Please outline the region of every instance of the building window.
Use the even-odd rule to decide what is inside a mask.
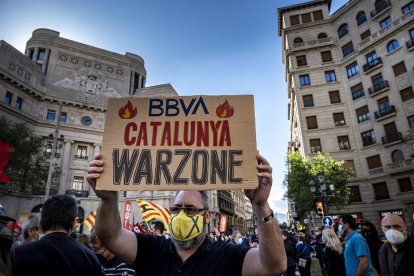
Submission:
[[[301,16],[302,20],[302,24],[303,23],[311,22],[311,14],[309,13],[305,13],[307,14],[302,14]]]
[[[350,186],[350,193],[349,198],[350,202],[362,202],[359,186]]]
[[[370,36],[371,36],[370,30],[369,29],[364,32],[360,34],[361,40],[363,40],[369,37]]]
[[[60,122],[66,123],[67,119],[67,113],[65,112],[61,112],[60,117]]]
[[[39,49],[37,60],[42,61],[44,61],[45,56],[46,52],[46,50],[44,49]]]
[[[47,118],[45,119],[52,121],[56,120],[55,119],[56,112],[53,110],[48,110],[47,114]]]
[[[22,109],[23,99],[19,97],[17,97],[15,105],[16,109],[20,110]]]
[[[306,55],[300,55],[302,56],[298,56],[296,57],[297,61],[297,66],[299,67],[308,65],[307,64]]]
[[[381,160],[380,155],[375,155],[366,158],[368,167],[369,170],[378,168],[382,168],[382,164]]]
[[[338,113],[333,113],[334,125],[337,126],[342,126],[346,125],[344,115],[344,113],[342,112]]]
[[[394,150],[391,155],[392,159],[393,163],[405,160],[404,155],[402,152],[403,151],[398,150]]]
[[[300,75],[299,77],[300,81],[300,85],[303,87],[305,86],[309,86],[310,84],[310,79],[308,74],[304,75]]]
[[[5,104],[10,105],[12,101],[13,95],[13,94],[7,91],[3,101],[4,101]]]
[[[387,51],[390,52],[391,52],[397,49],[398,47],[399,49],[399,44],[397,40],[393,40],[389,42],[387,46]]]
[[[335,82],[336,80],[336,78],[335,71],[333,70],[329,71],[325,71],[325,78],[327,83],[331,82]]]
[[[386,182],[380,182],[382,183],[377,183],[373,184],[374,191],[375,195],[375,199],[377,200],[388,199],[389,197],[389,193],[387,187]]]
[[[363,23],[367,21],[367,19],[366,15],[364,11],[360,11],[357,15],[356,17],[357,25],[359,26],[363,24]]]
[[[294,39],[294,44],[303,43],[303,39],[299,37]]]
[[[350,54],[354,52],[354,49],[352,41],[348,43],[343,46],[342,45],[342,50],[343,56],[344,58]]]
[[[329,94],[329,96],[331,104],[341,103],[341,101],[339,91],[330,91]]]
[[[72,184],[72,189],[76,191],[82,191],[83,187],[83,177],[79,176],[74,176]]]
[[[353,100],[355,100],[364,96],[364,91],[362,83],[360,83],[356,85],[351,87],[351,91]]]
[[[310,141],[311,153],[315,153],[320,152],[322,151],[321,146],[321,144],[320,139],[310,139]]]
[[[75,158],[78,159],[88,160],[87,147],[88,146],[84,146],[80,145],[77,148],[77,149],[76,153]]]
[[[407,101],[414,98],[414,95],[412,87],[410,87],[412,86],[408,87],[402,90],[400,90],[400,95],[403,102]]]
[[[394,106],[390,106],[390,103],[388,97],[385,97],[378,100],[379,112],[375,112],[376,118],[380,118],[381,117],[395,112],[395,110]]]
[[[53,142],[49,141],[47,141],[45,150],[44,154],[46,157],[50,157],[52,152],[53,146]]]
[[[354,172],[353,173],[355,172],[355,168],[354,161],[352,160],[345,160],[344,164],[343,165],[344,168],[350,172]]]
[[[294,16],[290,16],[290,22],[292,26],[295,25],[296,25],[300,24],[299,17],[299,15],[292,15]]]
[[[313,97],[312,95],[304,95],[303,98],[304,107],[310,107],[314,106]]]
[[[393,66],[393,70],[396,77],[407,72],[407,70],[404,62],[403,61]]]
[[[414,129],[414,115],[407,117],[410,129]]]
[[[410,2],[406,5],[402,7],[402,11],[404,15],[405,14],[414,9],[414,2],[412,1]]]
[[[380,21],[380,27],[383,28],[390,24],[392,21],[390,17],[388,17]]]
[[[323,15],[322,10],[318,10],[313,12],[313,17],[314,21],[322,20],[323,19]]]
[[[386,81],[385,82],[381,73],[379,73],[371,78],[373,83],[373,88],[375,92],[380,91],[380,90],[385,88],[389,86],[388,85]]]
[[[413,42],[414,40],[414,28],[410,30],[409,31],[410,37]]]
[[[364,106],[360,108],[356,109],[356,112],[358,123],[360,123],[368,120],[371,119],[367,104],[366,106]]]
[[[378,64],[379,63],[379,59],[375,51],[374,51],[370,52],[370,53],[366,55],[367,63],[372,67]]]
[[[339,148],[341,151],[344,150],[350,150],[351,148],[349,140],[349,137],[347,136],[339,136],[337,137],[338,141],[338,144]]]
[[[92,118],[89,116],[83,116],[81,119],[81,124],[84,126],[90,126],[92,123]]]
[[[359,67],[357,63],[357,61],[356,61],[352,63],[347,66],[346,65],[347,74],[348,78],[350,78],[354,76],[359,74]]]
[[[319,39],[323,39],[327,38],[327,34],[325,33],[319,33],[317,38]]]
[[[398,178],[399,189],[400,187],[400,192],[406,192],[413,191],[412,182],[411,184],[411,180],[408,176],[407,178],[399,179]]]
[[[332,57],[331,51],[323,51],[322,53],[321,51],[321,56],[322,62],[329,62],[333,60]]]
[[[348,24],[344,23],[346,24],[342,24],[338,29],[338,37],[341,38],[347,34],[348,34],[349,30],[348,32]]]
[[[375,130],[370,130],[362,133],[361,134],[362,141],[363,143],[363,147],[365,147],[371,145],[376,144]]]
[[[318,128],[317,121],[317,117],[315,116],[308,116],[310,117],[306,117],[307,127],[309,129],[316,129]]]
[[[391,122],[389,123],[384,125],[385,136],[383,137],[382,138],[382,143],[385,144],[386,144],[397,141],[401,141],[402,139],[401,133],[399,132],[398,131],[395,122]]]

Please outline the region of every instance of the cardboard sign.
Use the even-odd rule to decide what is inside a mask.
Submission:
[[[101,153],[104,160],[104,171],[98,180],[97,189],[125,191],[138,190],[211,190],[254,189],[258,186],[254,108],[253,95],[241,96],[201,96],[142,98],[109,98]]]

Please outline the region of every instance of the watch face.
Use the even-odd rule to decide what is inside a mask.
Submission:
[[[85,126],[90,126],[92,123],[92,118],[89,116],[83,116],[81,119],[81,124]]]

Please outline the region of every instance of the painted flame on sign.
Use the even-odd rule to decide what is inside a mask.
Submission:
[[[134,118],[137,114],[137,107],[134,107],[132,103],[128,100],[127,104],[120,108],[119,113],[120,118],[125,119],[129,119]]]
[[[221,118],[228,118],[234,115],[234,110],[232,106],[231,107],[227,100],[225,100],[225,102],[217,107],[216,112],[217,116]]]

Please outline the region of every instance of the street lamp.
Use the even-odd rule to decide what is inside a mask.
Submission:
[[[324,173],[323,172],[319,172],[316,176],[316,177],[318,181],[317,183],[312,179],[309,183],[310,190],[312,194],[313,198],[321,198],[321,203],[317,202],[317,210],[318,214],[323,217],[324,213],[328,213],[328,207],[327,203],[329,199],[334,198],[334,189],[335,189],[333,180],[329,179],[330,180],[325,181]],[[316,192],[318,189],[318,195]]]

